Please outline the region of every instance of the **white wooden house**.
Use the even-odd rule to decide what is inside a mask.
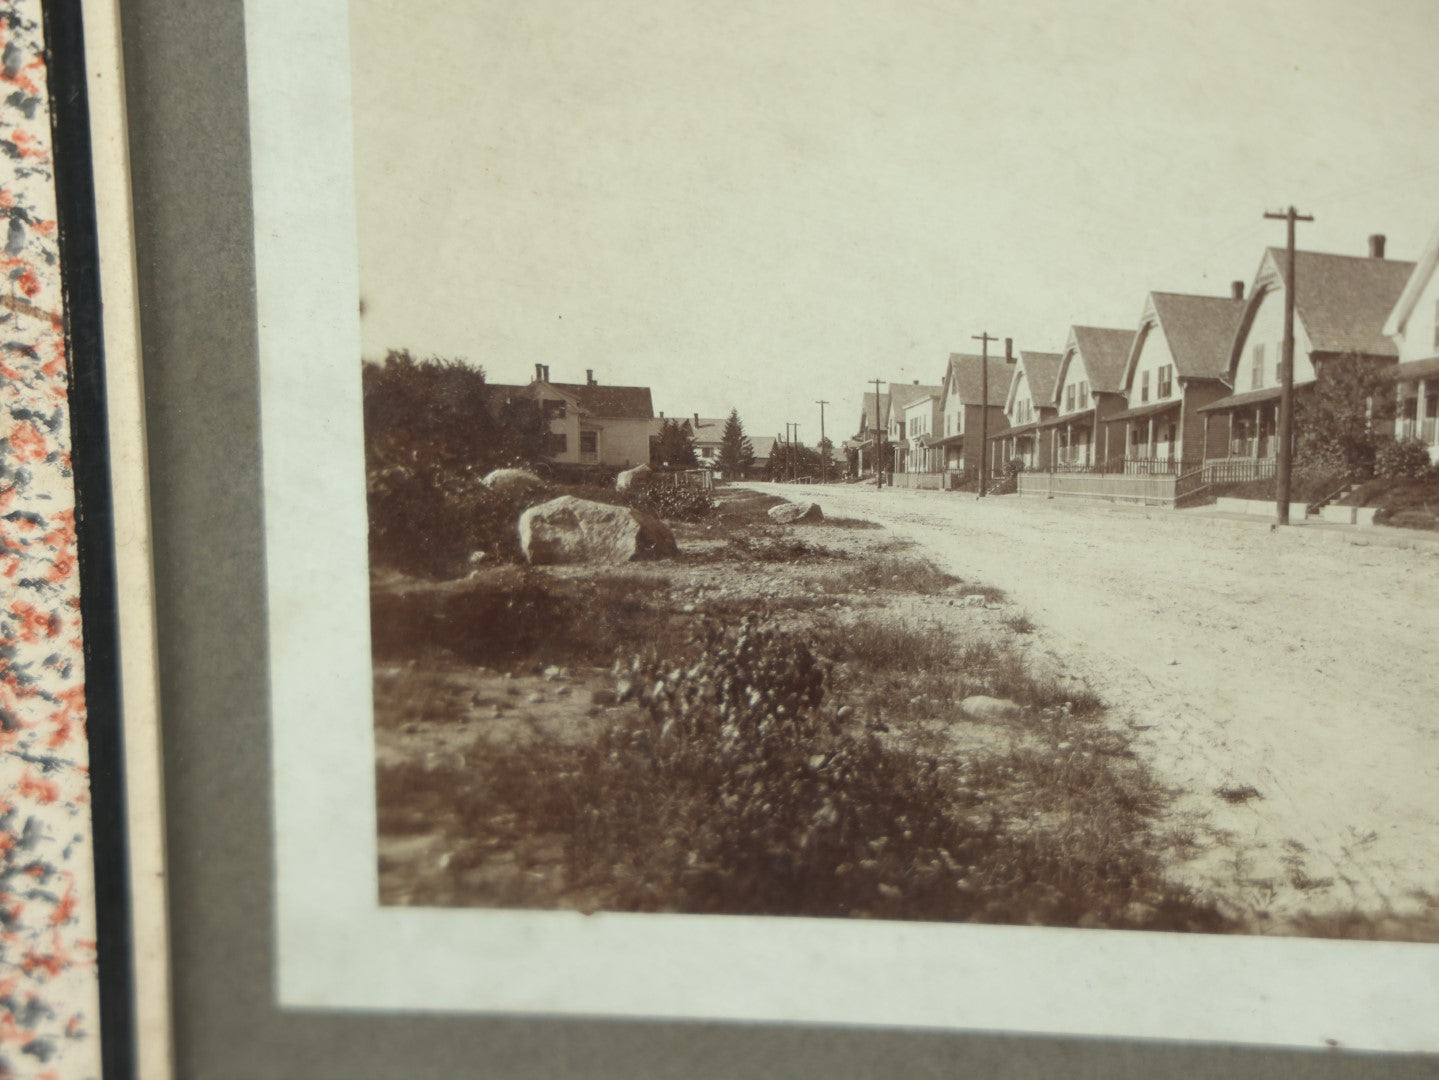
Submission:
[[[1383,329],[1397,347],[1398,363],[1394,370],[1398,396],[1395,427],[1396,438],[1419,438],[1427,445],[1431,462],[1439,463],[1439,271],[1439,230],[1436,230],[1409,275]]]

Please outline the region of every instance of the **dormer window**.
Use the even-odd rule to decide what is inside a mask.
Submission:
[[[1081,409],[1087,408],[1089,401],[1089,389],[1087,381],[1081,381],[1078,385],[1078,407]]]
[[[1168,398],[1172,394],[1173,364],[1161,366],[1157,374],[1157,390],[1156,397],[1160,399]]]
[[[1141,404],[1150,401],[1150,372],[1146,370],[1141,373]]]
[[[1264,376],[1264,363],[1265,345],[1256,343],[1252,351],[1252,362],[1251,389],[1258,389],[1263,386]]]
[[[1074,411],[1076,406],[1076,387],[1073,383],[1066,387],[1065,408],[1066,412]]]

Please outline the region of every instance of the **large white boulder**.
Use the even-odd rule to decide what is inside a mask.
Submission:
[[[635,560],[661,558],[677,554],[677,546],[671,529],[657,518],[628,507],[614,506],[568,496],[562,496],[525,510],[519,519],[520,548],[531,564],[617,564]]]
[[[517,468],[501,468],[492,471],[480,481],[483,485],[495,491],[510,494],[526,495],[541,490],[545,485],[542,479],[530,471]]]
[[[649,482],[651,474],[651,467],[645,464],[641,464],[619,473],[616,478],[616,490],[622,492],[642,487]]]
[[[769,518],[781,524],[816,523],[823,520],[823,511],[816,503],[809,501],[783,503],[771,508],[768,512]]]

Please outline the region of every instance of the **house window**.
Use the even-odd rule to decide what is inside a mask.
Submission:
[[[1081,409],[1088,407],[1089,397],[1089,389],[1087,381],[1083,381],[1079,384],[1078,391],[1078,404]]]
[[[579,448],[582,453],[597,453],[598,433],[593,431],[585,431],[580,433],[579,438]]]
[[[1066,411],[1073,411],[1075,408],[1076,394],[1076,386],[1072,384],[1066,388],[1066,403],[1065,405]]]
[[[547,435],[546,446],[546,452],[551,455],[559,455],[567,452],[567,435],[564,433],[551,433]]]
[[[1251,390],[1262,388],[1264,375],[1264,356],[1265,348],[1263,344],[1256,344],[1253,349],[1252,356]]]
[[[566,416],[566,402],[562,400],[554,400],[552,399],[543,401],[543,417],[548,420],[564,419]]]
[[[1150,401],[1150,372],[1146,370],[1141,373],[1141,403]]]
[[[1161,366],[1157,374],[1157,390],[1156,397],[1162,399],[1169,397],[1172,391],[1173,364]]]

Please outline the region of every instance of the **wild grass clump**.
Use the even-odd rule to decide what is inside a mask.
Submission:
[[[727,542],[730,555],[739,560],[766,563],[795,563],[848,558],[847,553],[790,536],[767,537],[756,540],[745,536],[730,536]]]
[[[940,570],[927,560],[895,557],[891,555],[882,555],[865,561],[864,565],[835,579],[833,586],[836,590],[856,591],[875,590],[926,595],[940,594],[960,583],[960,579]]]

